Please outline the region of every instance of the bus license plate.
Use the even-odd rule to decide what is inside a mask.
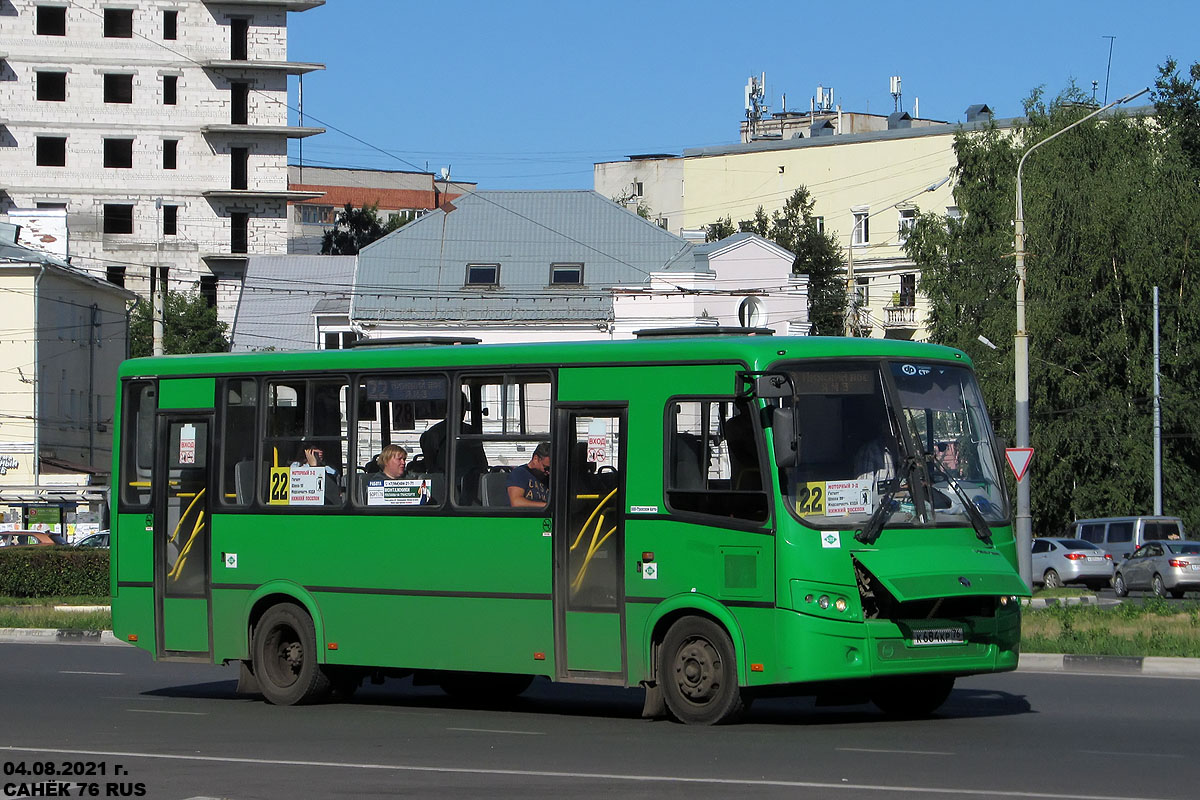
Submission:
[[[936,629],[917,630],[913,632],[912,645],[937,645],[964,644],[964,633],[962,628],[940,628]]]

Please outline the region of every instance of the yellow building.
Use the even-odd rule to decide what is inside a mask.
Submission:
[[[661,226],[688,238],[703,237],[704,227],[728,215],[734,223],[751,218],[761,205],[768,214],[780,208],[800,185],[807,187],[814,201],[814,214],[841,245],[849,269],[848,283],[860,300],[856,324],[863,335],[924,340],[928,302],[917,293],[918,269],[904,254],[905,231],[919,213],[957,214],[950,175],[956,161],[952,144],[956,131],[987,125],[991,111],[985,106],[972,106],[966,124],[925,124],[912,128],[904,113],[888,118],[892,128],[862,133],[838,133],[838,124],[827,120],[797,138],[766,140],[690,149],[681,156],[632,157],[627,161],[595,164],[595,190],[607,196],[633,196]],[[1011,126],[1012,120],[997,120],[1001,127]]]

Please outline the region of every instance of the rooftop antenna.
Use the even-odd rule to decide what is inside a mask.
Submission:
[[[767,106],[765,102],[765,71],[759,76],[749,76],[745,91],[745,111],[748,124],[748,132],[752,136],[757,133],[759,121],[763,119],[767,111]]]
[[[894,103],[894,112],[899,112],[901,109],[901,100],[902,96],[901,85],[901,76],[892,76],[890,79],[890,92],[893,97]]]
[[[1109,78],[1111,71],[1112,52],[1115,41],[1115,35],[1101,36],[1110,40],[1110,46],[1108,58],[1108,64],[1106,70],[1106,76],[1104,98],[1104,104],[1107,105],[1107,99],[1109,83]]]
[[[814,110],[820,112],[826,112],[833,110],[834,98],[834,88],[825,89],[821,84],[816,87],[816,94],[813,103]]]

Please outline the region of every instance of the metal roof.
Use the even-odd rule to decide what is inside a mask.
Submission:
[[[611,315],[610,287],[648,284],[651,272],[695,270],[689,243],[592,191],[481,191],[456,198],[451,209],[432,212],[364,248],[359,254],[351,318],[362,322],[457,321],[470,322],[527,320],[546,321],[607,320]],[[582,286],[551,286],[551,265],[582,265]],[[468,265],[498,265],[498,282],[495,286],[466,285]]]
[[[231,351],[240,352],[273,348],[278,350],[313,349],[315,333],[314,315],[319,305],[335,314],[337,306],[345,314],[354,274],[355,256],[292,255],[258,256],[248,256],[242,292],[239,301],[231,334]]]

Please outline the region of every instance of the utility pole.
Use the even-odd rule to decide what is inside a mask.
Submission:
[[[156,199],[155,205],[158,212],[156,243],[156,255],[155,264],[151,267],[150,288],[152,299],[152,317],[153,355],[160,356],[164,354],[163,342],[164,338],[165,288],[160,271],[162,236],[162,197]]]
[[[1160,372],[1159,327],[1159,286],[1154,286],[1153,291],[1153,361],[1153,439],[1154,515],[1158,516],[1162,515],[1161,435],[1161,407],[1159,378]]]

